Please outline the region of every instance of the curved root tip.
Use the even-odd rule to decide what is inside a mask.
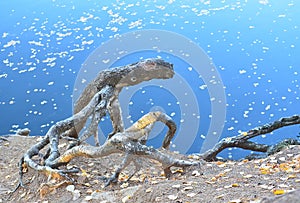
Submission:
[[[101,180],[105,182],[104,187],[107,187],[113,183],[115,183],[113,184],[117,183],[118,180],[114,175],[112,176],[109,178],[108,178],[104,176],[100,177],[100,181]]]
[[[18,184],[15,188],[15,189],[11,191],[8,193],[8,198],[7,196],[6,201],[9,201],[11,197],[20,187],[25,188],[26,188],[21,180],[20,180]]]

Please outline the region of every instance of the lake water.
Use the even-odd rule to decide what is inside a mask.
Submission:
[[[158,57],[174,64],[176,78],[168,80],[155,80],[124,89],[120,95],[125,123],[128,126],[146,113],[153,110],[162,110],[174,119],[179,128],[171,149],[186,153],[193,153],[205,149],[204,143],[209,148],[218,139],[239,134],[239,133],[286,116],[300,113],[300,45],[299,41],[300,27],[300,19],[298,15],[300,8],[300,2],[290,0],[270,1],[266,0],[248,1],[180,1],[173,0],[165,1],[63,1],[31,1],[27,0],[21,1],[0,1],[0,134],[14,133],[18,128],[31,128],[31,135],[44,135],[52,124],[71,115],[73,100],[83,87],[94,77],[96,72],[110,67],[129,64],[145,58]],[[281,129],[270,134],[257,137],[253,141],[270,144],[274,144],[287,137],[295,138],[300,132],[299,125]],[[162,124],[158,124],[151,134],[149,144],[158,148],[166,130]],[[108,116],[98,125],[102,142],[111,130],[111,126]],[[239,158],[250,152],[237,149],[229,149],[219,154],[226,158]]]

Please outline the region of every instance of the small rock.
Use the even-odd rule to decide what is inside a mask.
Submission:
[[[176,195],[168,195],[168,199],[173,200],[175,200],[179,197]]]
[[[73,193],[75,189],[75,186],[73,185],[68,185],[66,188],[66,190]]]
[[[91,196],[86,196],[84,200],[87,201],[89,201],[93,199],[93,197]]]
[[[78,190],[74,190],[73,195],[73,201],[74,201],[80,198],[80,191]]]
[[[192,197],[196,196],[196,193],[189,193],[188,192],[187,197]]]
[[[132,196],[126,196],[122,198],[122,203],[126,203],[131,197]]]
[[[22,129],[18,129],[16,133],[18,135],[25,136],[29,136],[30,131],[31,133],[30,129],[26,128]]]
[[[152,192],[152,188],[148,188],[148,190],[147,188],[145,192],[148,193]]]
[[[193,177],[194,175],[195,177],[200,176],[200,175],[199,171],[195,170],[192,172]]]

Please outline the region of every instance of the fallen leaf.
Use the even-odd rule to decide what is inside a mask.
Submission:
[[[254,176],[250,174],[249,174],[244,176],[242,177],[244,178],[250,178]]]
[[[201,175],[200,174],[197,170],[196,171],[195,169],[192,173],[192,175],[196,177]]]
[[[226,163],[219,161],[216,163],[218,166],[218,167],[222,168],[226,166]]]
[[[233,170],[230,168],[226,169],[225,168],[224,172],[229,172]]]
[[[188,187],[183,188],[184,191],[191,190],[194,188],[192,186],[188,186]]]
[[[28,192],[25,192],[21,194],[20,197],[23,198],[26,194]]]
[[[82,173],[80,174],[83,176],[87,176],[85,177],[89,176],[86,170],[82,169],[81,170]]]
[[[260,172],[265,175],[266,174],[270,174],[269,168],[260,168]]]
[[[236,199],[234,200],[230,200],[229,203],[241,203],[243,201],[240,199]]]
[[[192,197],[196,196],[196,193],[189,193],[185,196]]]
[[[281,189],[274,189],[273,192],[273,194],[277,195],[281,195],[285,193],[285,190]]]
[[[130,185],[128,184],[130,183],[126,182],[124,183],[119,187],[124,188],[126,188]]]
[[[88,194],[92,194],[93,192],[93,190],[91,189],[87,189],[86,193]]]
[[[279,185],[278,186],[278,187],[283,188],[288,188],[289,186],[285,184],[281,184]]]
[[[291,175],[290,176],[289,174],[288,179],[292,179],[298,177],[294,174]]]
[[[226,195],[222,194],[218,196],[217,195],[216,199],[220,199],[224,197]]]
[[[182,186],[179,184],[175,184],[177,185],[172,185],[173,188],[180,188]]]
[[[285,161],[286,160],[285,157],[279,157],[280,162],[281,161]]]
[[[232,187],[239,187],[239,184],[238,183],[234,183],[233,182]]]
[[[65,148],[67,144],[65,143],[61,143],[63,144],[59,144],[58,147],[61,148]]]
[[[260,188],[264,189],[268,189],[270,187],[268,185],[262,184],[264,185],[259,185]]]
[[[177,169],[176,168],[175,173],[183,173],[183,169],[181,168]]]
[[[218,179],[216,177],[212,177],[211,180],[212,181],[216,181]]]
[[[153,184],[157,184],[159,182],[154,180],[150,183]]]
[[[94,165],[93,161],[92,163],[89,163],[88,166],[90,167]]]
[[[205,181],[205,183],[211,184],[215,184],[215,182],[213,181]]]

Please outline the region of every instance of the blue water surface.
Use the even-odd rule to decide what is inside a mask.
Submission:
[[[175,0],[163,1],[106,1],[94,0],[84,1],[48,0],[40,1],[26,0],[22,1],[13,0],[0,2],[0,134],[14,133],[17,129],[29,127],[32,135],[44,135],[53,123],[72,115],[72,98],[75,81],[82,64],[93,51],[107,41],[128,32],[146,29],[155,29],[171,31],[189,38],[206,52],[215,65],[221,77],[225,89],[227,106],[226,111],[226,120],[221,138],[235,135],[239,133],[286,116],[299,114],[300,108],[300,51],[299,34],[300,20],[297,14],[300,9],[300,2],[291,0],[223,1],[179,1]],[[189,64],[167,53],[152,52],[148,51],[134,53],[116,61],[113,66],[129,64],[141,59],[151,57],[160,57],[173,63],[175,72],[184,77],[196,96],[200,107],[200,113],[194,117],[202,124],[194,137],[194,144],[188,149],[188,153],[199,152],[210,124],[211,109],[211,99],[203,81],[196,72],[189,68]],[[133,122],[146,113],[159,107],[172,117],[178,126],[189,125],[190,121],[182,120],[182,110],[177,98],[168,90],[151,85],[138,90],[132,97],[128,107],[131,117],[125,118]],[[281,129],[270,134],[257,137],[252,140],[262,143],[273,144],[287,137],[295,138],[300,131],[298,125]],[[226,158],[239,158],[250,152],[237,149],[224,150],[220,155]],[[148,143],[158,147],[166,130],[162,127],[156,131],[161,132]],[[100,125],[105,136],[111,131],[111,125],[107,117]],[[189,131],[175,136],[189,136]]]

